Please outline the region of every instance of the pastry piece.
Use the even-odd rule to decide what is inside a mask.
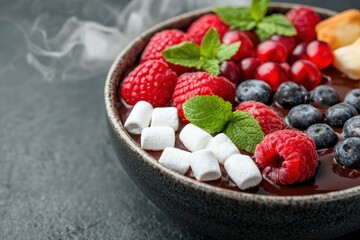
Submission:
[[[316,30],[317,34],[319,40],[326,42],[330,45],[333,50],[350,44],[354,42],[360,35],[360,11],[356,9],[351,9],[342,12],[321,22],[316,26]]]
[[[360,80],[360,60],[359,62],[360,56],[360,36],[353,44],[339,48],[334,51],[334,60],[333,64],[335,68],[336,68],[340,71],[345,74],[351,79],[356,80]]]

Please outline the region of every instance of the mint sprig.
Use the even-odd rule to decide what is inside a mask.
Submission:
[[[212,134],[223,132],[231,139],[236,146],[245,151],[253,153],[257,144],[261,142],[264,136],[264,134],[257,120],[251,115],[245,112],[239,110],[232,112],[232,104],[213,94],[212,96],[196,96],[188,99],[183,105],[183,110],[186,118],[193,124]]]
[[[293,36],[297,34],[296,30],[290,21],[282,14],[273,14],[269,16],[265,16],[268,10],[270,0],[252,0],[250,7],[243,7],[219,6],[214,8],[213,11],[229,25],[233,29],[237,29],[243,31],[255,29],[255,31],[261,41],[268,39],[271,35],[276,34],[287,36]]]
[[[170,63],[187,67],[194,67],[199,70],[202,69],[212,75],[217,76],[220,74],[220,63],[231,58],[238,50],[240,46],[240,42],[236,42],[231,44],[221,44],[220,37],[215,28],[210,28],[204,37],[200,46],[196,45],[195,43],[189,42],[184,42],[170,47],[164,50],[162,54],[166,61]]]

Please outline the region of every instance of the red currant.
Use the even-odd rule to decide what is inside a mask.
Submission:
[[[254,47],[256,47],[260,42],[259,38],[258,37],[254,31],[250,30],[248,31],[244,31],[242,32],[248,36],[248,37],[252,42]]]
[[[311,62],[307,60],[297,60],[291,67],[290,72],[290,76],[291,80],[298,84],[302,85],[309,91],[313,89],[321,83],[322,79],[322,74],[320,70],[316,67],[316,65]]]
[[[271,87],[273,91],[276,91],[277,89],[283,82],[288,81],[288,74],[286,70],[282,67],[280,63],[270,62],[266,62],[258,67],[255,74],[256,79],[262,80],[268,83]]]
[[[236,63],[230,60],[231,61],[224,61],[220,66],[220,75],[226,78],[236,85],[239,83],[240,79],[240,71]]]
[[[291,37],[279,35],[272,35],[270,39],[274,41],[282,43],[286,48],[288,53],[290,53],[294,50],[296,46],[296,42],[295,37]]]
[[[270,62],[268,61],[277,62],[285,62],[287,58],[288,54],[286,48],[282,43],[271,40],[268,40],[263,42],[258,45],[256,50],[257,58],[261,60],[263,62]]]
[[[308,59],[309,60],[315,64],[319,69],[323,69],[331,65],[334,59],[333,53],[332,50],[328,44],[324,42],[320,41],[314,40],[307,45],[306,52]]]
[[[290,70],[290,67],[288,63],[286,62],[280,63],[280,65],[285,69],[288,74]]]
[[[256,69],[263,63],[258,59],[253,57],[249,58],[246,58],[242,60],[242,61],[238,63],[238,66],[241,72],[242,78],[243,80],[254,79],[255,77],[255,73]]]
[[[222,42],[226,44],[234,43],[235,42],[240,41],[241,43],[240,47],[238,51],[232,58],[232,60],[241,60],[247,57],[251,57],[254,56],[254,49],[253,44],[249,38],[245,33],[236,30],[232,30],[225,33],[222,38]]]
[[[301,43],[299,43],[294,49],[290,55],[290,57],[289,58],[291,63],[293,63],[298,60],[305,59],[307,59],[306,51],[307,43],[303,42]]]

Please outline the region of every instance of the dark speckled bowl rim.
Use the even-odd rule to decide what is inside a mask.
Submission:
[[[130,51],[131,51],[134,45],[146,36],[155,32],[160,28],[182,19],[184,19],[192,16],[211,12],[211,8],[204,9],[193,11],[177,16],[162,22],[149,29],[142,34],[127,45],[114,61],[107,75],[105,86],[105,104],[106,112],[110,125],[112,129],[120,140],[126,142],[131,150],[136,153],[139,157],[153,168],[157,169],[162,174],[180,184],[184,184],[197,190],[210,194],[214,194],[220,197],[230,198],[240,201],[246,201],[256,202],[260,204],[291,205],[300,205],[317,204],[329,202],[358,195],[360,194],[360,186],[342,190],[326,193],[322,193],[310,195],[286,196],[279,196],[256,194],[252,193],[240,192],[210,185],[190,178],[168,169],[161,164],[138,146],[138,145],[125,130],[119,117],[116,113],[115,105],[112,101],[112,97],[111,93],[116,92],[115,86],[116,80],[114,76],[117,68],[121,65],[123,56]],[[300,4],[280,3],[272,3],[270,7],[292,8]],[[311,7],[317,12],[329,15],[333,15],[337,12],[317,7]]]

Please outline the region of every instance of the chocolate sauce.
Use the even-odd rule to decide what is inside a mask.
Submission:
[[[360,169],[349,169],[341,166],[336,163],[333,158],[333,148],[319,150],[319,164],[315,176],[311,179],[305,182],[286,186],[276,184],[266,179],[263,179],[259,186],[249,189],[243,192],[262,194],[265,195],[279,195],[283,196],[302,195],[307,195],[324,193],[351,188],[360,185]],[[340,97],[341,102],[349,90],[360,87],[360,81],[354,81],[347,78],[339,72],[332,68],[330,68],[323,71],[324,78],[322,84],[331,86],[336,90]],[[215,181],[205,182],[211,185],[229,189],[236,191],[241,191],[229,178],[222,165],[221,167],[222,177]],[[131,110],[126,108],[123,104],[119,104],[118,114],[121,116],[121,121],[124,123]],[[180,127],[176,134],[176,138],[175,147],[182,149],[186,149],[179,140],[178,134],[185,124],[180,122]],[[274,103],[270,106],[285,118],[288,112],[287,111]],[[160,158],[162,151],[147,151],[151,156],[158,160]],[[326,107],[311,103],[325,115],[327,108]],[[342,128],[334,128],[338,135],[340,140],[343,140],[342,132]],[[140,136],[131,135],[134,140],[140,145]],[[189,177],[194,178],[190,170],[185,174]],[[249,155],[246,151],[241,153]]]

